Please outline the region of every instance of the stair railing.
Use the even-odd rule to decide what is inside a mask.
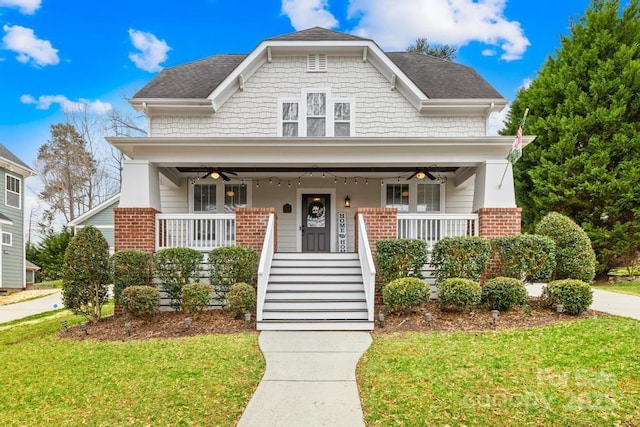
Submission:
[[[258,269],[257,288],[257,304],[256,321],[263,321],[263,309],[266,296],[267,285],[269,277],[274,254],[275,230],[275,217],[273,213],[270,213],[268,221]]]
[[[362,214],[358,214],[358,251],[361,268],[368,314],[368,321],[373,322],[374,318],[375,282],[376,270],[368,238],[365,221]]]

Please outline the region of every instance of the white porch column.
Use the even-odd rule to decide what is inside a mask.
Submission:
[[[472,211],[476,212],[483,208],[516,208],[512,166],[507,160],[488,160],[477,166],[476,170],[474,192],[473,207]],[[502,179],[504,173],[504,181]]]
[[[125,160],[123,166],[121,192],[119,208],[153,208],[160,212],[161,208],[159,178],[159,172],[156,166],[148,160]]]

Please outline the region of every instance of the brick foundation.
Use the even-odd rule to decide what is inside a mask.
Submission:
[[[235,212],[236,230],[236,245],[240,246],[251,247],[260,255],[263,247],[269,216],[272,212],[275,216],[275,208],[236,208]],[[277,239],[274,239],[274,251],[277,251]],[[274,231],[277,237],[277,219],[274,226],[276,226]]]
[[[521,216],[522,208],[482,208],[478,210],[479,220],[479,236],[490,239],[493,238],[521,234]]]
[[[114,208],[114,217],[115,251],[130,249],[135,249],[151,253],[155,252],[155,230],[156,222],[155,218],[158,211],[153,208]]]

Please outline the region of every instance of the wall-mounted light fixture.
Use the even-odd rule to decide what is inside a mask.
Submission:
[[[351,202],[349,196],[347,195],[344,200],[344,206],[347,207],[347,208],[351,206]]]

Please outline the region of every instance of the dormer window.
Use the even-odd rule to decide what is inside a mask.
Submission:
[[[283,100],[279,101],[278,112],[279,126],[278,135],[285,137],[305,136],[310,137],[345,137],[354,136],[355,126],[353,112],[354,100],[333,99],[330,92],[325,89],[319,90],[304,90],[300,99]]]
[[[307,59],[307,72],[327,72],[327,54],[308,54]]]

